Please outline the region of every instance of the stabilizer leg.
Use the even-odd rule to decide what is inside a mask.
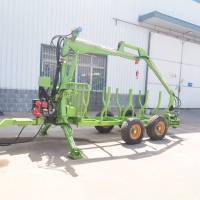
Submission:
[[[50,127],[52,125],[48,124],[47,125],[46,124],[44,128],[42,128],[42,129],[39,133],[40,136],[43,136],[48,135],[47,131]]]
[[[81,153],[79,148],[77,148],[74,141],[72,136],[74,135],[72,133],[66,125],[62,125],[64,126],[61,126],[64,132],[69,145],[71,150],[70,154],[68,156],[74,159],[81,159],[82,157]]]

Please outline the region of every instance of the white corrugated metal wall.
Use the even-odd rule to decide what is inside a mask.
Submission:
[[[147,52],[148,46],[148,38],[149,30],[120,22],[118,22],[116,27],[113,17],[129,21],[134,23],[138,23],[138,17],[149,12],[156,11],[178,18],[200,26],[200,18],[196,18],[199,14],[199,8],[196,2],[189,0],[150,0],[125,0],[121,1],[113,0],[58,0],[0,0],[0,45],[0,88],[25,89],[37,89],[37,78],[40,73],[40,49],[41,43],[48,44],[53,36],[57,34],[66,34],[70,32],[73,27],[80,26],[84,29],[79,37],[100,44],[111,47],[116,48],[119,41],[124,41],[138,46],[144,48]],[[133,62],[122,58],[119,58],[108,56],[107,85],[112,87],[112,93],[115,93],[116,87],[119,87],[119,93],[128,93],[129,88],[133,88],[133,93],[137,95],[140,88],[144,94],[146,71],[146,65],[143,61],[136,67]],[[135,80],[135,71],[139,68],[139,79]]]

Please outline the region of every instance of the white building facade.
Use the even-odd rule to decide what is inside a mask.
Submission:
[[[32,99],[37,97],[38,83],[38,78],[41,74],[46,75],[55,67],[54,53],[49,46],[52,37],[56,35],[62,35],[70,33],[73,27],[83,27],[79,37],[86,40],[116,49],[119,42],[121,41],[141,47],[150,55],[166,81],[175,92],[182,99],[182,107],[187,108],[200,108],[200,78],[198,78],[200,67],[200,31],[198,36],[198,28],[200,25],[200,3],[196,0],[122,0],[16,0],[0,0],[0,15],[1,15],[0,26],[0,110],[9,112],[22,111],[30,111]],[[111,96],[110,108],[117,107],[115,100],[116,88],[119,88],[119,101],[122,107],[127,107],[129,89],[133,89],[133,107],[139,107],[138,100],[139,89],[141,91],[143,103],[146,89],[149,89],[149,101],[148,106],[152,108],[156,106],[158,99],[159,91],[163,91],[161,107],[166,107],[170,98],[156,77],[143,60],[136,66],[134,61],[116,57],[88,54],[79,58],[76,71],[74,75],[74,81],[79,81],[87,82],[92,87],[90,110],[101,109],[102,105],[101,100],[101,93],[103,86],[111,88],[112,98]],[[156,16],[149,16],[141,18],[150,13],[159,13],[177,20],[177,22],[159,18],[161,21],[157,20]],[[136,76],[136,71],[140,72],[137,80]],[[186,28],[182,30],[181,26]]]

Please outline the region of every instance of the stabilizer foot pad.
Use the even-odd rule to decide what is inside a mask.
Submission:
[[[82,157],[82,153],[81,155],[80,149],[76,148],[77,149],[73,149],[68,156],[69,157],[73,159],[81,159]]]
[[[49,135],[47,132],[39,132],[39,135],[42,136]]]

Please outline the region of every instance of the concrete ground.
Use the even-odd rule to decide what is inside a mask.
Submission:
[[[98,199],[110,200],[133,199],[142,200],[146,199],[159,200],[164,199],[177,200],[189,199],[191,200],[200,199],[200,113],[200,109],[182,109],[179,116],[181,123],[180,127],[176,129],[169,128],[167,136],[162,141],[152,141],[145,135],[142,143],[137,145],[128,145],[123,142],[120,135],[120,128],[116,126],[113,131],[107,134],[99,134],[94,127],[81,127],[77,128],[73,125],[74,135],[74,139],[85,158],[78,160],[71,160],[68,156],[69,148],[63,132],[59,127],[51,128],[48,136],[38,136],[31,142],[23,144],[18,144],[6,147],[0,147],[0,191],[1,199],[6,200],[14,199],[17,200],[45,200],[54,199],[58,200],[75,199],[83,200]],[[0,142],[13,141],[13,138],[19,133],[20,128],[16,126],[0,128]],[[38,128],[30,126],[25,128],[20,141],[24,141],[30,138],[37,132]],[[6,113],[0,119],[12,117],[32,117],[30,113]],[[161,113],[160,109],[157,113]]]

